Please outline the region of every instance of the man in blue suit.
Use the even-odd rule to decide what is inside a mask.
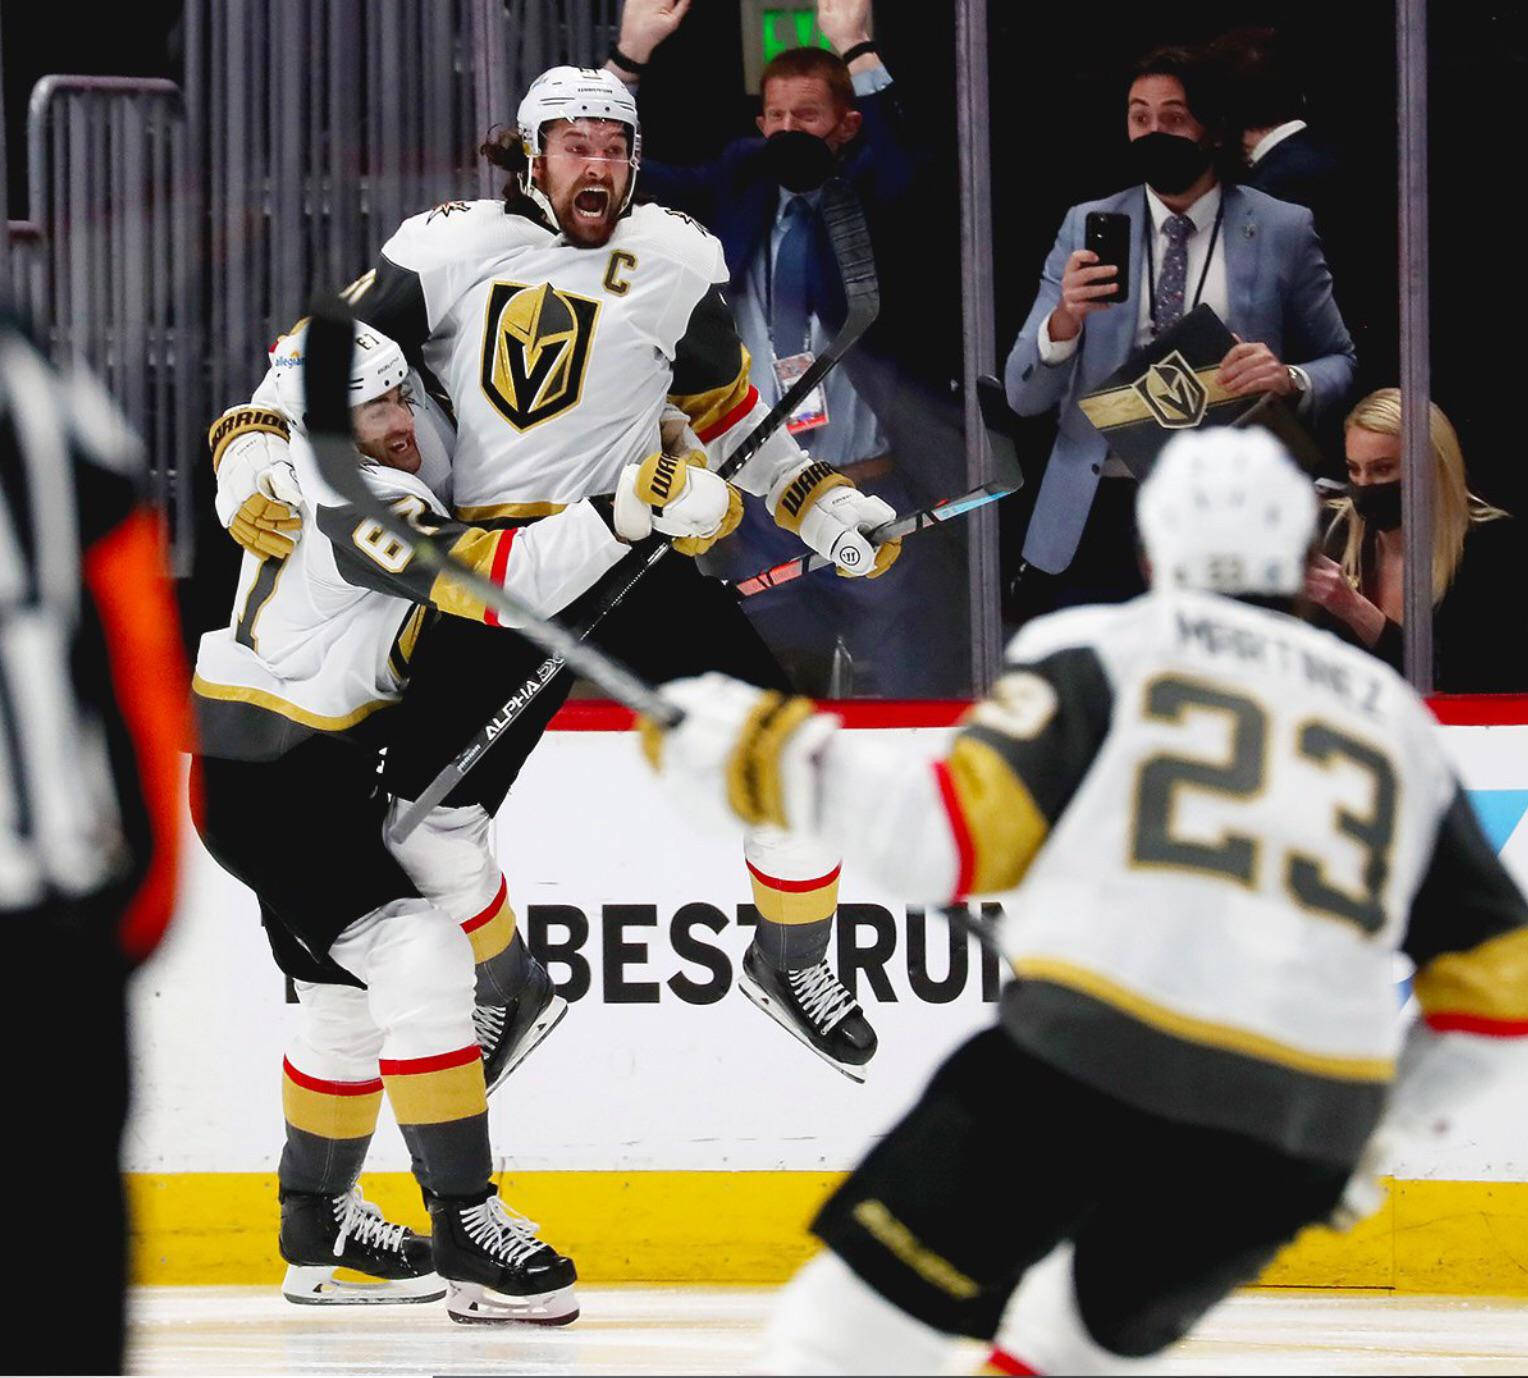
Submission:
[[[779,141],[781,133],[810,134],[818,141],[817,183],[831,168],[853,185],[863,203],[879,261],[886,258],[911,213],[919,166],[897,104],[891,76],[865,32],[870,0],[819,0],[818,23],[836,53],[801,48],[779,55],[764,71],[757,137],[730,142],[716,160],[691,167],[642,159],[643,195],[694,216],[722,241],[731,277],[728,294],[761,396],[772,404],[789,384],[789,363],[820,352],[842,323],[846,304],[814,191],[793,192],[814,170],[794,164],[804,147]],[[945,542],[921,538],[886,575],[872,582],[814,576],[744,604],[751,617],[802,690],[921,697],[965,692],[964,656],[950,638],[963,626],[964,562]],[[820,415],[798,414],[791,431],[812,457],[840,468],[860,487],[904,513],[964,487],[959,424],[941,418],[939,393],[909,382],[908,355],[929,354],[925,314],[905,283],[890,291],[884,262],[882,319],[824,383]],[[606,68],[636,86],[652,52],[683,20],[689,0],[626,0],[618,42]],[[707,572],[740,579],[791,554],[768,516],[750,504],[739,532],[706,557]],[[853,665],[852,677],[832,676],[833,651],[841,638]]]
[[[1202,302],[1209,305],[1239,339],[1221,363],[1217,380],[1232,393],[1282,396],[1309,423],[1341,407],[1351,389],[1357,363],[1352,342],[1333,296],[1331,277],[1309,211],[1223,181],[1217,163],[1230,155],[1206,57],[1184,50],[1164,47],[1139,63],[1127,97],[1127,130],[1142,183],[1112,197],[1071,207],[1046,263],[1038,295],[1006,363],[1005,381],[1010,404],[1023,416],[1059,408],[1059,428],[1026,536],[1021,577],[1024,601],[1035,611],[1082,602],[1119,601],[1145,590],[1133,539],[1136,481],[1078,407],[1078,398],[1097,388],[1130,354]],[[1123,212],[1132,222],[1128,303],[1114,307],[1117,270],[1083,247],[1085,217],[1090,211]]]

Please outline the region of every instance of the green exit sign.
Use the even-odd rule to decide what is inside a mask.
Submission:
[[[812,46],[830,48],[830,44],[817,27],[814,5],[805,7],[782,6],[763,9],[761,17],[761,51],[765,65],[783,52],[795,48]]]
[[[818,29],[816,0],[739,0],[746,90],[758,95],[761,74],[765,65],[783,52],[794,48],[815,47],[831,50],[831,46]]]

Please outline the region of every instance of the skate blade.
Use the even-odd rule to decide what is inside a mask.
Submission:
[[[746,974],[739,972],[738,987],[747,998],[798,1042],[847,1078],[859,1084],[865,1084],[867,1077],[864,1067],[841,1062],[817,1047],[804,1036],[787,1014],[780,1010],[777,1004],[770,996],[751,981]]]
[[[289,1302],[302,1305],[356,1305],[417,1304],[438,1301],[447,1296],[447,1285],[433,1273],[410,1279],[375,1279],[362,1281],[336,1276],[341,1270],[335,1265],[289,1265],[282,1286],[282,1293]],[[353,1274],[357,1279],[365,1275]]]
[[[580,1311],[574,1287],[570,1286],[545,1293],[515,1296],[498,1292],[481,1284],[448,1281],[447,1311],[451,1320],[463,1324],[500,1324],[513,1323],[558,1326],[570,1324],[578,1318]]]
[[[567,1001],[563,997],[555,995],[529,1031],[511,1059],[507,1062],[493,1082],[486,1087],[486,1093],[491,1095],[526,1058],[544,1041],[563,1019],[568,1009]]]

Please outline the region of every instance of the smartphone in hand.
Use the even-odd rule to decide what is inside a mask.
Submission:
[[[1113,264],[1118,270],[1115,281],[1118,289],[1114,295],[1099,299],[1112,305],[1129,299],[1131,223],[1130,217],[1122,213],[1091,212],[1086,215],[1084,247],[1098,255],[1098,265]]]

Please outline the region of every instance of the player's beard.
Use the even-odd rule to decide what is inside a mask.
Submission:
[[[572,186],[552,201],[560,228],[567,239],[583,247],[600,247],[611,237],[620,214],[620,200],[624,190],[624,184],[585,180]]]

